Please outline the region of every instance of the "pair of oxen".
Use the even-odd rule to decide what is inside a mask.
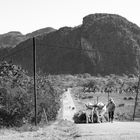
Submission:
[[[88,122],[94,123],[98,123],[103,122],[103,120],[107,121],[107,118],[105,114],[107,113],[107,108],[105,104],[101,102],[100,102],[96,104],[89,103],[85,104],[86,108],[86,113],[85,111],[86,115],[86,123],[90,123]]]

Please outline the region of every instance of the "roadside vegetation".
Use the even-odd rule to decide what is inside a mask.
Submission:
[[[35,120],[34,115],[34,103],[33,82],[33,78],[28,76],[26,72],[19,66],[13,65],[12,63],[2,62],[0,65],[0,127],[5,126],[9,127],[10,126],[21,126],[25,123],[33,124]],[[38,73],[37,78],[37,120],[39,124],[43,121],[52,121],[56,119],[58,110],[59,110],[60,106],[60,100],[62,92],[62,88],[59,87],[54,77],[39,75]]]

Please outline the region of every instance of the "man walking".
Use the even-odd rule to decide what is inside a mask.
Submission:
[[[115,104],[113,99],[111,98],[110,97],[109,102],[106,107],[107,107],[108,111],[109,118],[109,122],[113,122],[114,117],[114,113],[116,105]]]

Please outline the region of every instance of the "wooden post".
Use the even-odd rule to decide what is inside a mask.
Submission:
[[[109,92],[111,91],[108,91],[108,103],[109,101],[110,95]]]
[[[99,97],[97,95],[97,105],[98,103]]]
[[[43,107],[43,111],[45,116],[46,123],[48,123],[48,121],[45,109]]]
[[[134,107],[133,120],[134,122],[136,109],[138,97],[140,82],[140,76],[139,74],[138,79],[139,77],[138,84],[136,92],[135,103]]]
[[[35,125],[37,125],[37,98],[36,85],[36,46],[35,37],[33,37],[33,71],[34,85],[34,104],[35,118]]]

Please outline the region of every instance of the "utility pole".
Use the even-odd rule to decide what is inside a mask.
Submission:
[[[109,103],[110,95],[110,91],[108,91],[108,101]]]
[[[138,85],[136,91],[135,103],[134,107],[133,120],[134,122],[136,109],[138,97],[140,82],[140,74],[138,77]]]
[[[36,46],[35,37],[33,37],[33,72],[34,86],[34,110],[35,108],[34,112],[35,114],[34,113],[35,117],[34,115],[35,119],[35,126],[37,126],[37,98],[36,85]]]

